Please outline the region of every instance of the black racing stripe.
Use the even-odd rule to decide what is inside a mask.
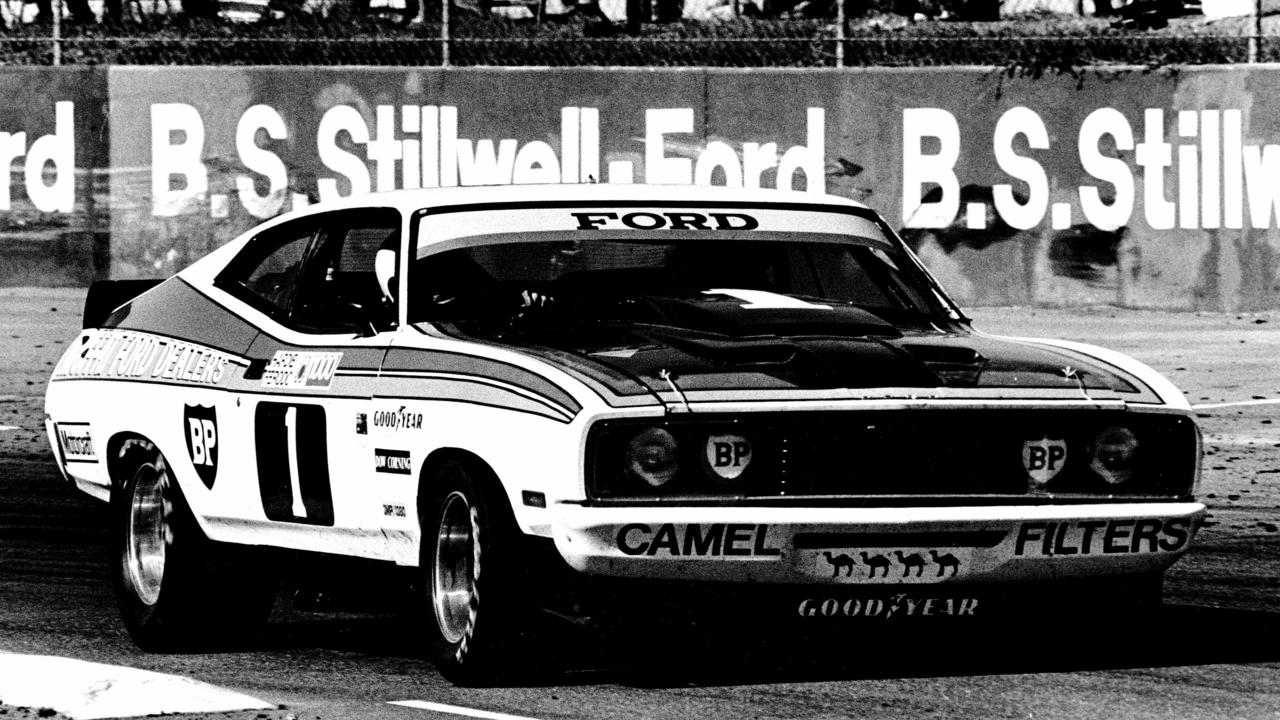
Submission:
[[[461,332],[454,324],[431,324],[438,331],[446,336],[467,342],[521,353],[547,362],[591,388],[612,407],[625,407],[660,404],[649,389],[637,379],[610,366],[580,355],[543,346],[520,346],[497,342]],[[420,326],[414,326],[420,333],[427,334]]]
[[[564,408],[573,416],[582,410],[582,406],[572,395],[554,383],[533,372],[508,363],[454,352],[406,348],[390,348],[383,363],[383,371],[391,374],[421,372],[436,372],[467,375],[499,381],[524,389],[541,396]]]
[[[870,548],[917,547],[954,548],[963,547],[986,548],[996,547],[1008,536],[1008,531],[991,531],[909,532],[900,533],[888,532],[866,533],[850,532],[828,533],[796,533],[793,541],[795,549],[828,549],[865,547]]]
[[[148,293],[136,299],[112,317],[113,323],[110,327],[168,336],[243,357],[259,332],[258,328],[207,297],[181,278],[173,277],[157,286]]]

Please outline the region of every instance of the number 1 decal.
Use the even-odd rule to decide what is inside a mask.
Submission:
[[[255,439],[259,485],[264,511],[268,519],[274,521],[329,526],[334,524],[332,498],[327,459],[326,422],[324,408],[318,405],[274,403],[265,402],[258,405],[255,414]],[[299,453],[299,448],[306,448],[305,454]]]

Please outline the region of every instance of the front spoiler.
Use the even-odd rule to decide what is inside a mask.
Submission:
[[[585,574],[604,577],[845,586],[901,586],[1024,581],[1160,573],[1187,551],[1207,511],[1199,502],[882,508],[607,507],[561,504],[554,507],[553,534],[557,550],[570,566]]]

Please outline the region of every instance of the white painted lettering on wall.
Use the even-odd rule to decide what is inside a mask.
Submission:
[[[648,109],[645,115],[644,168],[636,168],[633,161],[601,157],[601,118],[597,108],[571,107],[561,108],[558,141],[459,137],[459,108],[451,106],[376,106],[372,123],[355,107],[340,105],[329,108],[320,119],[314,143],[318,159],[328,173],[319,176],[317,186],[321,200],[388,190],[467,185],[600,182],[631,183],[636,177],[653,184],[718,184],[736,187],[760,187],[769,183],[785,189],[803,188],[816,193],[825,192],[825,111],[821,108],[807,108],[804,144],[780,150],[777,143],[746,142],[737,147],[721,140],[709,141],[692,153],[670,154],[687,146],[695,130],[695,114],[692,108]],[[175,216],[191,212],[191,203],[209,192],[209,168],[204,164],[206,129],[198,108],[185,103],[159,103],[151,105],[152,175],[152,213],[156,216]],[[288,171],[281,157],[263,147],[265,141],[289,140],[287,120],[271,106],[256,105],[243,112],[236,127],[236,152],[248,173],[235,175],[236,196],[249,215],[266,218],[306,201],[305,196],[288,197]]]
[[[1041,162],[1055,151],[1045,122],[1037,112],[1025,107],[1015,107],[1002,114],[992,133],[989,146],[999,170],[1016,183],[998,182],[991,185],[995,213],[1013,228],[1033,228],[1048,220],[1056,230],[1084,222],[1108,230],[1140,221],[1153,230],[1267,228],[1280,223],[1280,185],[1273,181],[1280,173],[1280,145],[1248,145],[1243,142],[1244,123],[1241,110],[1187,110],[1168,114],[1162,109],[1146,109],[1138,126],[1115,108],[1100,108],[1087,115],[1073,139],[1082,169],[1098,183],[1085,183],[1070,191],[1078,202],[1051,202],[1051,182]],[[907,227],[944,228],[963,215],[970,229],[983,229],[989,218],[984,208],[961,208],[959,162],[963,145],[960,126],[954,114],[939,108],[908,108],[903,112],[902,218]],[[1072,217],[1077,208],[1084,217]],[[1141,210],[1134,213],[1140,196]]]
[[[75,155],[74,102],[64,101],[55,103],[54,133],[36,138],[28,144],[27,132],[0,132],[0,167],[13,168],[21,161],[26,195],[37,210],[44,212],[71,213],[75,199]],[[13,191],[11,184],[11,171],[0,173],[0,212],[8,212],[12,209]],[[51,174],[46,173],[46,168],[51,168]],[[46,177],[51,177],[51,182],[46,182]]]

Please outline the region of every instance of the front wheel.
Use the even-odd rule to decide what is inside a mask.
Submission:
[[[427,609],[427,632],[432,658],[443,675],[454,683],[477,686],[490,683],[518,669],[514,662],[531,629],[522,571],[515,555],[516,530],[513,516],[501,497],[492,496],[481,487],[477,474],[452,460],[442,467],[431,484],[423,506],[420,566]]]
[[[124,478],[113,490],[111,501],[111,560],[113,585],[124,623],[135,642],[144,649],[159,651],[195,651],[242,639],[265,621],[275,594],[275,583],[251,560],[209,541],[198,526],[163,455],[152,444],[137,440],[125,450]]]

